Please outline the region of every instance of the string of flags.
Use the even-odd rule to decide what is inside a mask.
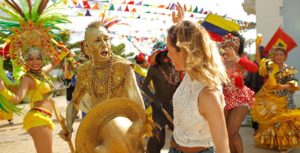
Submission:
[[[172,2],[167,4],[168,5],[160,4],[152,5],[145,3],[144,4],[142,0],[137,1],[131,0],[127,1],[125,0],[122,2],[117,3],[111,0],[112,1],[104,0],[72,0],[72,4],[68,6],[71,8],[83,9],[86,11],[84,12],[80,11],[80,12],[76,14],[79,16],[92,16],[91,10],[100,10],[100,6],[99,3],[105,4],[102,6],[107,8],[108,11],[118,11],[136,13],[155,14],[166,15],[170,16],[171,15],[170,11],[169,13],[162,13],[158,11],[148,11],[142,12],[140,8],[151,7],[152,7],[163,10],[175,10],[176,8],[176,4]],[[183,7],[186,14],[189,14],[189,17],[194,18],[204,19],[203,17],[199,17],[199,15],[205,16],[209,14],[217,14],[213,12],[204,8],[202,8],[198,6],[192,5],[188,6],[187,4],[184,4]],[[255,27],[256,23],[233,19],[224,15],[222,16],[225,18],[231,20],[241,25],[241,29],[245,29]],[[99,16],[99,13],[95,15]]]

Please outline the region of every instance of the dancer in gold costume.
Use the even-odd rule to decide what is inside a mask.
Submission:
[[[94,22],[89,24],[85,32],[85,39],[83,43],[85,53],[89,56],[89,60],[78,68],[77,75],[77,80],[72,99],[67,108],[67,123],[68,133],[61,133],[61,136],[65,139],[69,139],[73,131],[72,126],[78,112],[81,100],[85,97],[85,102],[87,109],[87,116],[83,119],[77,132],[75,143],[77,151],[81,153],[86,152],[91,152],[95,151],[103,153],[110,152],[118,153],[143,152],[144,150],[140,142],[143,138],[140,135],[144,132],[137,132],[144,123],[146,115],[145,116],[144,105],[140,91],[137,85],[133,69],[128,61],[112,53],[109,35],[107,29],[99,22]],[[121,134],[119,126],[112,122],[106,123],[118,115],[125,116],[132,120],[141,119],[142,123],[140,121],[134,122],[130,129],[137,129],[137,130],[130,130],[125,136]],[[131,114],[142,114],[136,118]],[[104,110],[103,107],[110,107]],[[132,137],[137,136],[135,139],[131,139]],[[109,118],[102,119],[107,116]],[[132,109],[133,104],[135,107]],[[108,100],[113,98],[113,100]]]
[[[259,128],[254,138],[257,146],[265,148],[276,149],[282,152],[286,152],[290,149],[295,146],[300,145],[300,110],[295,108],[293,104],[293,93],[299,89],[298,83],[295,78],[295,74],[297,73],[296,69],[285,64],[285,60],[287,59],[287,51],[283,48],[277,47],[272,50],[270,55],[271,59],[261,59],[259,71],[261,76],[268,77],[265,83],[258,93],[255,95],[256,100],[253,107],[251,111],[253,117],[259,124]]]

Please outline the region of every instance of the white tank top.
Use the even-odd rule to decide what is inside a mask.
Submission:
[[[205,85],[197,81],[192,81],[190,77],[186,74],[182,82],[176,91],[173,97],[174,117],[174,128],[173,135],[174,139],[179,146],[192,147],[209,147],[214,146],[211,135],[208,123],[202,115],[200,114],[198,104],[198,95]]]

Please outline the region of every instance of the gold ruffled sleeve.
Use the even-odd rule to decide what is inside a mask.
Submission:
[[[268,74],[267,63],[269,61],[271,61],[265,58],[264,58],[260,61],[259,66],[259,74],[264,77]]]

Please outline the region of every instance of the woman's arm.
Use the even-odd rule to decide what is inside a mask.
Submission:
[[[223,49],[225,50],[223,58],[226,60],[224,61],[231,61],[236,63],[242,68],[249,72],[252,72],[253,73],[258,71],[258,66],[253,62],[246,57],[239,57],[239,56],[236,52],[232,47],[227,47]]]
[[[17,94],[13,93],[7,89],[4,85],[3,81],[0,78],[0,94],[6,98],[8,100],[16,104],[20,103],[23,99],[25,97],[26,93],[31,86],[33,87],[34,86],[34,82],[33,81],[30,77],[26,76],[24,76],[21,80],[20,85],[16,93]]]
[[[200,92],[198,100],[198,104],[200,114],[204,116],[204,117],[207,121],[208,122],[211,133],[212,138],[216,148],[216,152],[219,153],[230,153],[228,136],[225,119],[224,114],[224,109],[223,105],[225,104],[224,98],[221,90],[219,89],[211,89],[208,87],[206,87]]]
[[[260,63],[261,59],[261,54],[259,49],[259,45],[256,45],[256,50],[255,59],[257,63]]]
[[[172,20],[174,24],[176,24],[182,22],[184,18],[184,12],[183,8],[179,2],[178,1],[176,6],[177,8],[177,14],[174,12],[172,12]]]
[[[260,63],[261,59],[261,54],[259,48],[260,45],[262,41],[262,35],[260,34],[258,34],[256,38],[256,50],[255,59],[257,63]]]
[[[248,59],[247,57],[241,57],[237,62],[239,65],[240,66],[244,69],[249,72],[254,73],[258,71],[258,67],[257,64],[256,64]]]

